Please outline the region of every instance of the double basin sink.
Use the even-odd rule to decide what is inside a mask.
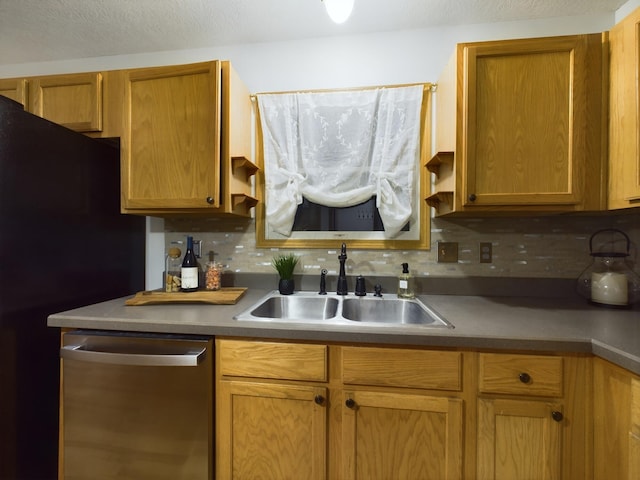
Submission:
[[[348,295],[344,296],[334,294],[320,295],[314,292],[297,292],[291,295],[282,295],[275,291],[268,294],[255,304],[234,318],[240,321],[267,321],[312,324],[391,326],[405,326],[439,328],[453,328],[453,326],[435,311],[418,299],[401,299],[391,295],[385,295],[381,297]]]

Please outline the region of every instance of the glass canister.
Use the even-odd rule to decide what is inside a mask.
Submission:
[[[209,260],[205,267],[205,289],[211,291],[220,290],[221,286],[222,270],[222,265],[214,261],[214,252],[210,250],[209,255]]]
[[[627,260],[630,249],[630,239],[623,231],[616,229],[604,229],[593,233],[589,240],[590,254],[593,258],[592,264],[578,277],[578,293],[596,305],[616,307],[627,307],[640,301],[640,277],[632,269]],[[598,251],[594,251],[593,241],[595,237],[604,233],[608,233],[623,237],[626,244],[626,251],[614,251],[613,246],[609,252],[604,250],[602,245]],[[614,245],[616,241],[611,241],[609,245]]]
[[[172,247],[168,251],[165,261],[165,269],[164,282],[165,292],[179,292],[181,285],[181,268],[182,264],[180,248]]]

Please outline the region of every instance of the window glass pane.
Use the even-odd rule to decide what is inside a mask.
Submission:
[[[294,222],[293,231],[384,231],[382,220],[376,207],[376,196],[372,196],[368,201],[349,207],[328,207],[314,203],[304,198],[302,203],[298,207]],[[408,222],[401,231],[409,231],[410,224]]]

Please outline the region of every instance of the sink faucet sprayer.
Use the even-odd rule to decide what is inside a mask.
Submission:
[[[319,294],[321,295],[325,295],[327,294],[326,289],[326,278],[327,270],[322,268],[321,272],[320,285],[320,289]]]
[[[347,259],[346,248],[346,244],[343,243],[341,249],[341,253],[338,258],[340,262],[340,266],[339,275],[337,281],[337,295],[347,295],[348,291],[346,275],[345,270],[345,263]]]

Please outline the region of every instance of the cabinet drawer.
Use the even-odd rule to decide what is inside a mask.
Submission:
[[[480,377],[479,388],[480,392],[560,397],[563,393],[563,357],[528,355],[493,354],[480,354]]]
[[[355,347],[342,347],[342,375],[344,384],[388,386],[448,390],[460,391],[462,383],[461,374],[462,356],[461,352],[430,351],[402,349]]]
[[[218,340],[216,344],[218,353],[219,366],[221,375],[230,376],[315,381],[327,381],[327,345],[322,345],[232,340]]]

